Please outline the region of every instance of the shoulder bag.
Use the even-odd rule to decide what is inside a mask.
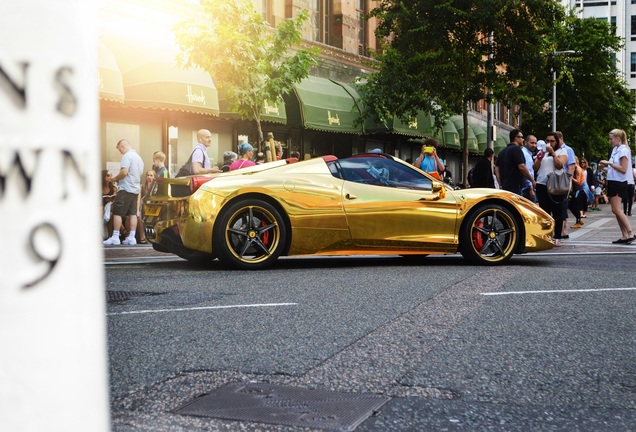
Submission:
[[[568,195],[570,191],[571,187],[571,179],[567,172],[563,169],[563,170],[560,174],[555,171],[548,176],[546,184],[548,194],[557,196],[562,195]]]
[[[185,164],[181,167],[176,176],[177,177],[182,177],[194,175],[194,173],[192,167],[192,157],[194,153],[197,149],[195,149],[191,154],[189,158]],[[203,156],[204,158],[204,164],[205,162],[205,153],[200,149],[204,154]]]

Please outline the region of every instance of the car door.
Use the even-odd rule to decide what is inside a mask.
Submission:
[[[440,251],[455,251],[457,243],[456,226],[457,222],[458,204],[454,195],[438,182],[434,182],[428,177],[406,164],[384,157],[365,156],[339,160],[345,180],[343,187],[343,203],[353,242],[357,245],[372,248],[405,249]]]

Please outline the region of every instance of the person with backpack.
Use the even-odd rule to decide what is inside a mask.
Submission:
[[[218,167],[211,167],[210,159],[207,155],[207,148],[212,144],[212,135],[209,130],[202,129],[197,132],[197,144],[186,163],[181,169],[177,175],[179,177],[190,175],[198,175],[222,172]]]

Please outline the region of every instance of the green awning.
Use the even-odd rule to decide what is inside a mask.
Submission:
[[[477,139],[474,132],[472,128],[468,124],[468,142],[467,140],[468,151],[471,153],[479,153],[479,148]],[[464,128],[463,121],[462,117],[455,116],[451,118],[451,120],[455,126],[459,135],[460,142],[463,142],[464,138]]]
[[[493,149],[495,154],[496,155],[507,146],[508,142],[508,141],[503,134],[497,133],[497,135],[496,140],[495,140]]]
[[[443,143],[443,147],[454,150],[462,150],[459,134],[453,122],[450,119],[446,121],[442,130],[438,129],[434,137],[441,143]]]
[[[123,75],[125,99],[125,104],[134,106],[191,112],[219,116],[218,93],[208,73],[195,69],[182,70],[172,63],[165,62],[153,62],[144,64],[127,71]]]
[[[362,125],[353,126],[360,115],[360,111],[356,102],[343,86],[327,79],[309,76],[294,86],[292,93],[284,97],[287,108],[287,124],[291,126],[298,126],[314,130],[329,132],[363,134]]]
[[[487,147],[487,133],[485,128],[479,125],[474,123],[469,123],[470,126],[475,134],[478,142],[479,151],[482,156]]]
[[[404,121],[397,116],[393,117],[393,122],[392,131],[393,133],[416,137],[432,136],[434,132],[434,121],[432,116],[421,111],[418,111],[416,115],[408,119],[408,121]]]
[[[122,73],[124,92],[124,102],[125,106],[181,111],[217,116],[219,112],[218,92],[209,74],[201,69],[195,68],[189,68],[185,69],[178,66],[176,58],[179,51],[176,46],[164,43],[144,44],[131,42],[119,35],[110,37],[106,41],[109,48],[112,52]]]
[[[112,53],[103,42],[99,42],[98,47],[98,91],[99,99],[124,103],[124,91],[121,71]]]
[[[435,132],[434,127],[434,120],[432,116],[419,110],[416,115],[410,117],[404,121],[398,116],[394,116],[388,121],[388,125],[368,118],[365,121],[364,131],[367,133],[387,133],[419,138],[430,136],[434,136]]]
[[[285,104],[282,99],[277,102],[265,101],[264,107],[261,110],[261,121],[283,124],[287,124],[287,117]],[[239,114],[230,110],[229,103],[222,93],[219,96],[219,106],[220,112],[219,116],[224,119],[239,119],[241,118]]]

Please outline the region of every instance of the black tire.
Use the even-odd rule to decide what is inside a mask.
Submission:
[[[465,220],[460,233],[460,252],[466,259],[473,263],[485,265],[496,265],[505,263],[512,257],[515,251],[519,236],[519,227],[516,219],[509,210],[501,206],[484,204],[479,206],[470,213]]]
[[[275,207],[265,201],[257,199],[248,199],[235,202],[221,212],[220,217],[213,234],[213,250],[215,254],[222,263],[237,269],[261,269],[271,266],[281,254],[285,245],[287,233],[283,218]]]

